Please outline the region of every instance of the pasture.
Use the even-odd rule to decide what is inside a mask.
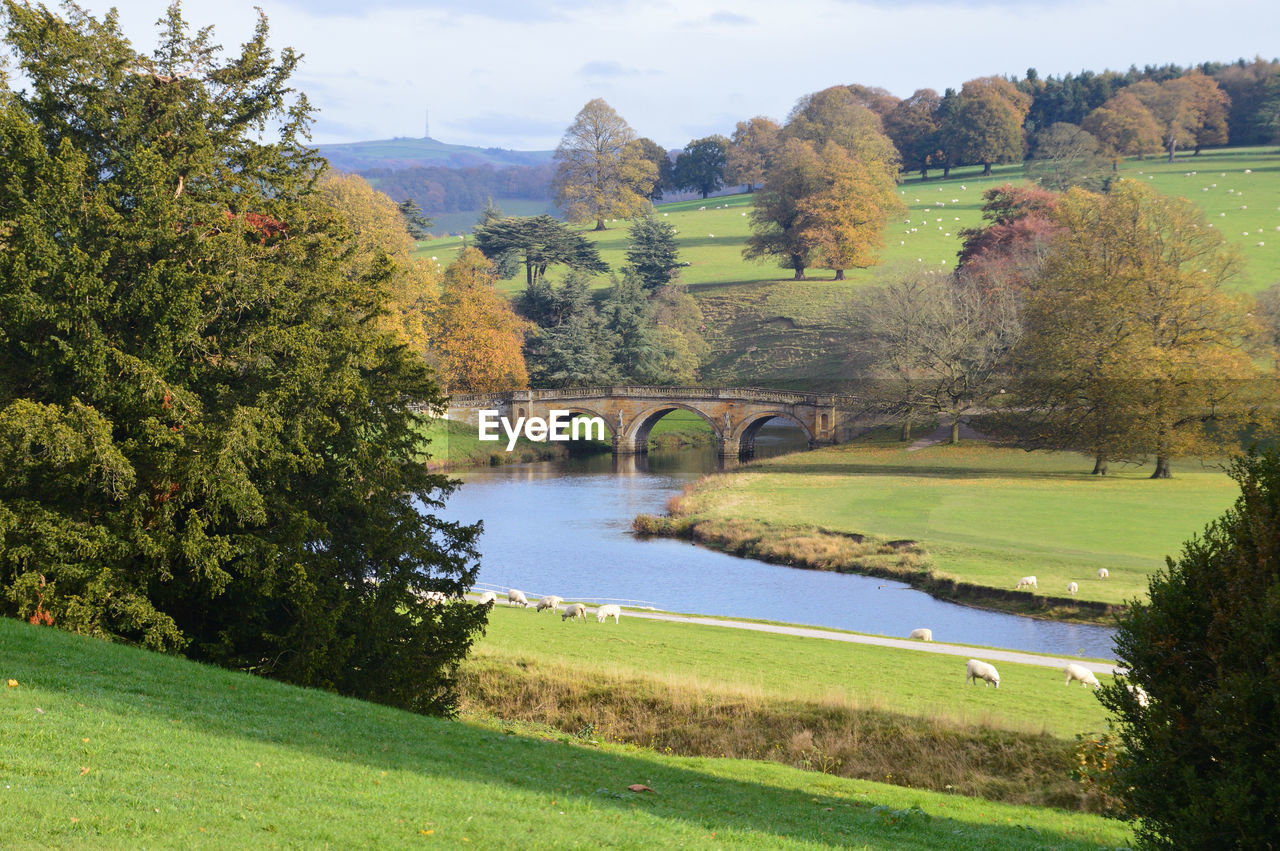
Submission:
[[[0,735],[4,781],[0,794],[0,833],[7,847],[277,847],[316,846],[577,847],[607,844],[625,847],[870,848],[1099,848],[1125,844],[1130,834],[1123,824],[1098,817],[840,778],[765,762],[709,758],[682,758],[502,721],[464,723],[429,718],[7,619],[0,619],[0,673],[14,684],[0,688]],[[634,783],[654,791],[631,792]]]

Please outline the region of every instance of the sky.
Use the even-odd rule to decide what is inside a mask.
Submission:
[[[214,25],[216,40],[231,50],[251,34],[259,6],[268,17],[273,48],[291,47],[305,55],[295,83],[317,109],[312,141],[322,144],[429,135],[449,143],[518,149],[551,150],[586,102],[601,96],[637,131],[669,149],[713,133],[731,134],[736,122],[761,114],[782,121],[799,96],[837,84],[863,83],[906,96],[918,88],[944,89],[989,74],[1018,75],[1035,66],[1041,76],[1158,64],[1275,57],[1280,50],[1280,4],[1271,0],[1109,0],[610,0],[262,0],[185,0],[183,14],[195,26]],[[116,6],[123,31],[139,49],[150,49],[166,3],[149,0],[80,0],[81,7],[98,16]]]

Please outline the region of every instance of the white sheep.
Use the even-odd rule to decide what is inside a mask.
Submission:
[[[447,597],[443,592],[435,591],[422,592],[419,596],[424,602],[433,605],[442,605],[447,601]]]
[[[977,679],[983,679],[986,685],[994,684],[997,689],[999,688],[1000,678],[996,669],[992,664],[973,659],[969,659],[966,666],[966,682],[971,682],[976,685]]]
[[[928,628],[917,628],[912,630],[908,637],[911,639],[916,639],[928,642],[932,642],[932,631]]]
[[[1097,574],[1098,579],[1107,579],[1109,576],[1109,572],[1107,568],[1103,567],[1098,569]]]
[[[1140,686],[1132,684],[1127,684],[1126,687],[1134,697],[1139,706],[1146,708],[1149,704],[1149,698],[1144,689]]]
[[[1037,577],[1033,575],[1023,577],[1019,580],[1015,588],[1016,591],[1025,587],[1038,588]]]
[[[477,605],[484,605],[496,603],[496,598],[497,596],[495,592],[490,590],[483,593],[477,601]]]
[[[562,614],[562,622],[568,619],[576,619],[586,620],[586,608],[583,604],[575,603],[566,607]]]
[[[547,608],[555,611],[559,604],[564,603],[563,598],[555,595],[548,595],[540,598],[537,603],[535,609],[539,613]]]
[[[607,604],[599,607],[596,612],[597,623],[604,623],[611,615],[615,620],[615,624],[620,622],[620,618],[621,610],[619,605],[615,604]]]
[[[1067,584],[1067,589],[1068,593],[1072,595],[1076,595],[1078,591],[1078,586],[1077,582],[1073,581]]]
[[[519,605],[523,608],[526,608],[530,605],[525,595],[522,591],[513,588],[508,590],[507,597],[509,605],[515,604]]]
[[[1084,686],[1091,686],[1096,689],[1100,687],[1100,684],[1093,672],[1078,664],[1073,663],[1069,663],[1063,670],[1066,676],[1065,685],[1069,686],[1073,680],[1077,680]]]

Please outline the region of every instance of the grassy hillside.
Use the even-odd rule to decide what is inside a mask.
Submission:
[[[372,168],[406,168],[416,166],[442,165],[456,168],[489,164],[496,167],[541,164],[551,161],[552,151],[517,151],[499,148],[484,148],[446,143],[430,138],[400,138],[341,144],[319,145],[318,150],[337,170],[350,171]]]
[[[779,527],[812,527],[918,541],[928,552],[934,571],[972,584],[1011,590],[1022,575],[1037,575],[1041,594],[1065,597],[1067,583],[1077,581],[1080,599],[1116,604],[1145,594],[1147,576],[1232,503],[1239,490],[1224,473],[1189,461],[1176,465],[1174,479],[1149,480],[1146,471],[1119,471],[1104,478],[1090,476],[1090,460],[1072,453],[1030,453],[975,444],[938,445],[910,453],[899,443],[856,443],[766,460],[731,473],[703,479],[676,507],[677,513],[697,521],[729,521],[729,525],[748,529],[751,523],[769,522]],[[1111,571],[1106,581],[1095,577],[1099,566]]]
[[[1094,817],[849,780],[769,764],[738,760],[677,758],[508,724],[472,725],[427,718],[0,618],[0,675],[17,683],[0,691],[0,835],[7,847],[142,847],[427,846],[649,847],[868,848],[1097,848],[1126,843],[1129,834],[1123,824]],[[635,793],[626,788],[638,782],[655,791]]]

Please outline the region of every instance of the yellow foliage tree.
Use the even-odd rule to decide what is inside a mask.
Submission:
[[[552,184],[557,203],[571,222],[596,221],[596,230],[605,230],[605,217],[632,218],[650,207],[648,198],[658,177],[658,166],[646,157],[634,131],[620,115],[602,99],[598,98],[587,103],[567,130],[554,155],[558,170]]]
[[[488,392],[528,387],[528,373],[522,352],[525,336],[534,326],[515,314],[508,300],[501,296],[494,287],[496,276],[493,264],[476,249],[468,247],[446,268],[440,297],[429,318],[428,328],[430,341],[442,379],[451,392]]]
[[[797,201],[800,240],[812,247],[813,265],[835,271],[835,280],[845,280],[844,269],[865,268],[878,262],[877,252],[883,248],[883,232],[886,218],[905,214],[906,210],[890,183],[838,144],[828,141],[819,152],[820,188]]]

